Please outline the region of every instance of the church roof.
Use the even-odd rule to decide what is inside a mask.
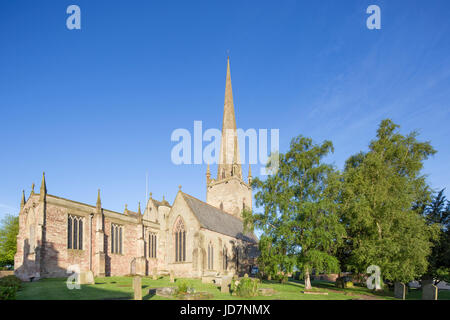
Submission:
[[[171,206],[167,201],[167,200],[160,201],[153,199],[151,199],[151,200],[157,209],[160,206],[164,206],[171,207]]]
[[[213,231],[239,239],[250,242],[256,243],[258,240],[253,233],[248,233],[244,234],[243,229],[243,221],[215,207],[189,195],[181,192],[186,202],[202,226],[207,229]]]

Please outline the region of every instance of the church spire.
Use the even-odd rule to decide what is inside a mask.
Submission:
[[[242,179],[241,170],[240,158],[237,135],[237,131],[235,115],[233,99],[231,79],[230,62],[228,56],[227,63],[227,68],[226,83],[224,104],[224,108],[222,130],[222,136],[217,179],[221,180],[235,174]]]

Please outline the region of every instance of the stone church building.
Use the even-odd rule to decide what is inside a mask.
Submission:
[[[124,213],[103,209],[99,190],[95,206],[59,197],[48,193],[44,174],[38,194],[34,192],[34,183],[28,199],[22,194],[15,262],[15,274],[24,281],[50,277],[67,277],[70,266],[78,265],[80,272],[92,271],[95,276],[118,276],[132,274],[149,275],[156,274],[163,275],[172,272],[177,276],[190,277],[247,273],[256,262],[258,240],[254,234],[243,233],[242,209],[252,207],[251,173],[250,168],[248,179],[244,180],[240,160],[231,82],[229,58],[228,58],[221,146],[217,177],[212,179],[208,165],[206,176],[206,203],[179,190],[172,204],[165,200],[158,201],[150,196],[142,214],[140,204],[137,212],[132,212],[125,207]]]

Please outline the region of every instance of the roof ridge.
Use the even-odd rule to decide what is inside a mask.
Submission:
[[[235,219],[239,221],[241,221],[242,220],[238,218],[221,209],[214,206],[195,197],[185,193],[181,191],[182,194],[192,198],[195,200],[199,201],[213,208],[222,213],[226,214]]]

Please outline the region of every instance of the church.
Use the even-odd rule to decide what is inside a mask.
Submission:
[[[39,193],[34,192],[34,183],[28,199],[23,192],[19,216],[19,233],[17,237],[17,252],[15,256],[15,274],[24,281],[31,281],[43,278],[68,276],[67,271],[77,265],[80,272],[92,272],[95,276],[154,275],[166,275],[172,272],[175,276],[197,278],[204,276],[241,275],[248,272],[256,265],[258,239],[254,234],[244,232],[242,214],[245,208],[252,209],[251,170],[244,181],[240,159],[231,81],[230,64],[228,57],[221,143],[217,177],[213,179],[208,165],[206,176],[206,202],[183,192],[181,186],[172,204],[163,198],[160,202],[150,196],[142,213],[140,204],[136,213],[128,210],[126,205],[122,213],[103,208],[99,189],[95,206],[59,197],[47,192],[45,174],[43,174]]]

